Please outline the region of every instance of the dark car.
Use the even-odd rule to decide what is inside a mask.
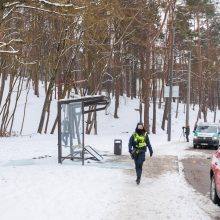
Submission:
[[[220,205],[220,148],[218,148],[218,149],[214,154],[212,158],[210,174],[210,178],[211,182],[210,187],[210,197],[213,202],[214,203]]]

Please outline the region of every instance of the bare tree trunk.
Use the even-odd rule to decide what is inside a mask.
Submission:
[[[44,132],[46,135],[48,126],[50,115],[50,107],[52,99],[52,93],[50,99],[50,100],[48,104],[47,112],[47,116],[45,128]]]
[[[22,123],[20,131],[20,136],[22,134],[24,122],[26,113],[26,110],[28,97],[30,90],[30,81],[28,84],[27,91],[26,95],[24,108],[23,115]]]
[[[178,113],[179,105],[179,98],[177,98],[177,102],[176,113],[176,119],[178,117]]]
[[[146,59],[146,67],[144,75],[144,86],[143,86],[145,94],[144,103],[145,103],[144,108],[144,125],[146,129],[147,132],[150,133],[150,129],[149,116],[150,100],[150,50],[147,50],[145,55]]]
[[[94,115],[94,134],[97,135],[97,112],[95,110]]]
[[[39,96],[39,79],[37,65],[35,65],[34,72],[34,93],[38,98]]]
[[[197,126],[197,124],[200,117],[201,119],[201,109],[199,108],[197,116],[197,119],[194,126],[194,132],[196,130]]]
[[[11,100],[13,92],[13,90],[19,77],[17,77],[16,78],[15,73],[14,73],[10,75],[9,88],[8,96],[7,97],[3,106],[2,107],[0,114],[1,118],[2,118],[1,122],[0,135],[2,136],[9,135],[8,131],[7,133],[7,129],[6,125],[8,121],[9,113],[11,104]]]
[[[133,59],[132,68],[131,80],[130,78],[132,86],[131,87],[131,98],[134,98],[132,97],[136,98],[137,96],[137,90],[136,92],[137,86],[137,82],[136,84],[137,80],[137,70],[134,60]]]
[[[153,69],[152,67],[153,74],[152,87],[153,87],[152,91],[153,101],[153,114],[152,129],[152,133],[155,134],[156,134],[156,107],[157,95],[157,91],[156,93],[157,89],[156,78],[154,73],[155,69],[155,59],[154,46],[152,51],[153,63]]]
[[[4,63],[6,62],[2,61],[1,68],[2,74],[1,75],[1,79],[0,94],[0,107],[2,102],[4,90],[5,86],[6,74],[6,68],[2,68]]]
[[[52,76],[50,79],[50,81],[47,92],[43,107],[41,115],[40,122],[38,128],[38,133],[42,133],[44,123],[46,112],[49,108],[51,97],[53,93],[53,87],[55,86],[56,89],[55,83],[56,79],[57,79],[60,62],[61,62],[62,54],[65,50],[66,45],[67,29],[66,30],[64,26],[64,30],[61,33],[59,39],[58,45],[56,49],[56,53],[57,53],[54,71],[52,72]]]
[[[125,65],[125,81],[126,91],[127,97],[130,97],[131,95],[131,72],[129,66],[128,68],[129,64],[128,60],[126,60]]]
[[[48,109],[48,105],[50,102],[50,98],[53,92],[53,89],[55,81],[55,76],[53,76],[50,81],[47,92],[43,107],[41,115],[40,122],[38,127],[38,131],[36,132],[41,133],[42,133],[43,126],[46,113],[47,109]]]
[[[119,84],[119,80],[115,80],[115,107],[114,114],[114,118],[119,118],[118,115],[119,101],[119,91],[120,93]]]
[[[162,124],[161,126],[162,130],[165,130],[165,123],[168,118],[168,99],[166,98],[164,111],[163,115]]]
[[[11,134],[14,121],[15,114],[17,107],[18,101],[20,97],[22,90],[24,81],[24,77],[20,77],[19,82],[17,89],[18,89],[17,91],[15,103],[14,108],[10,117],[6,125],[6,129],[11,121],[11,123],[9,131],[10,136]]]
[[[91,111],[88,115],[86,129],[86,134],[90,134],[92,130],[93,126],[94,128],[94,134],[97,134],[97,124],[96,111],[92,112]],[[91,110],[95,110],[96,108],[96,106],[93,106],[89,108]]]
[[[91,127],[92,121],[92,112],[89,112],[88,115],[86,123],[86,134],[90,134],[89,129]],[[89,110],[92,110],[92,108],[90,105]]]

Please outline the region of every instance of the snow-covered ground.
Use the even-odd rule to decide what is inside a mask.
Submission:
[[[28,105],[27,119],[25,125],[23,136],[6,138],[1,138],[0,151],[0,220],[61,220],[73,219],[79,220],[90,219],[95,220],[142,219],[170,219],[174,220],[178,219],[191,220],[212,219],[212,213],[218,213],[220,209],[207,198],[199,194],[185,181],[181,163],[178,164],[179,172],[166,172],[156,177],[143,177],[140,186],[135,185],[134,172],[124,172],[134,168],[132,159],[124,166],[107,164],[107,156],[102,163],[91,162],[82,167],[81,162],[64,161],[61,166],[57,161],[57,134],[51,135],[40,135],[36,133],[39,115],[40,104],[34,101]],[[134,130],[140,114],[136,110],[139,104],[137,99],[132,100],[122,97],[119,112],[119,119],[113,119],[113,103],[108,110],[108,116],[104,111],[98,113],[98,135],[90,135],[85,137],[86,144],[93,146],[100,152],[104,152],[108,155],[113,155],[114,139],[122,139],[122,155],[128,155],[127,149],[128,139]],[[168,155],[176,156],[180,159],[188,156],[189,152],[184,150],[192,144],[192,132],[190,136],[191,140],[187,143],[182,135],[182,127],[185,123],[185,115],[181,104],[178,119],[175,119],[175,108],[173,104],[173,113],[171,142],[167,142],[167,133],[160,129],[163,110],[158,110],[157,121],[157,135],[149,134],[154,152],[153,157],[158,158]],[[190,116],[191,128],[193,128],[197,115],[197,111],[190,110]],[[212,122],[213,113],[209,113],[209,118]],[[148,162],[152,159],[147,156]],[[53,107],[56,109],[56,102]],[[16,132],[16,123],[14,128]]]

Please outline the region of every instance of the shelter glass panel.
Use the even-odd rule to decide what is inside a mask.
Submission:
[[[73,158],[76,153],[77,155],[77,151],[82,151],[82,137],[83,133],[82,116],[83,118],[82,111],[82,102],[74,102],[72,103],[66,104],[62,104],[61,107],[61,138],[62,146],[64,146],[63,151],[64,156],[68,153],[72,156]]]

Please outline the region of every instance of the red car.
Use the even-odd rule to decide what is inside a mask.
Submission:
[[[212,158],[210,174],[211,183],[210,186],[210,197],[213,202],[214,203],[220,205],[220,148],[218,148],[218,149],[215,153]]]

